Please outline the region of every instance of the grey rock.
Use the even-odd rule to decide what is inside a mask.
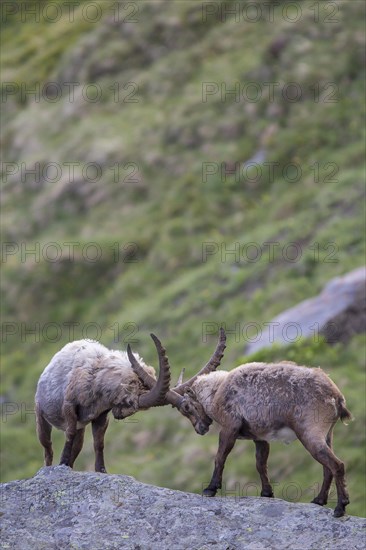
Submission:
[[[323,335],[328,343],[346,342],[356,333],[366,332],[366,267],[360,267],[343,276],[337,277],[329,281],[320,294],[304,301],[278,315],[269,322],[269,326],[265,326],[259,338],[254,342],[249,343],[244,350],[247,355],[254,353],[273,344],[287,345],[293,342],[299,337],[309,338]]]
[[[198,495],[143,484],[128,476],[81,472],[75,472],[65,466],[41,468],[34,478],[1,484],[1,548],[25,550],[81,549],[96,550],[122,549],[147,550],[151,549],[168,550],[231,550],[235,549],[258,550],[264,549],[319,550],[332,550],[336,549],[361,550],[365,548],[366,521],[361,518],[346,516],[339,519],[333,518],[332,510],[309,504],[290,503],[282,500],[250,497],[205,498]]]

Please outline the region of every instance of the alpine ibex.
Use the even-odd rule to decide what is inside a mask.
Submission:
[[[91,422],[94,442],[95,458],[95,471],[106,473],[104,458],[104,437],[108,424],[108,413],[111,411],[115,419],[122,419],[132,415],[137,411],[168,404],[174,405],[181,413],[189,418],[197,433],[202,434],[206,433],[212,420],[206,416],[201,405],[169,389],[170,369],[165,350],[157,337],[152,334],[159,358],[159,375],[156,381],[154,368],[145,364],[137,354],[109,350],[98,342],[87,340],[75,341],[64,346],[51,360],[39,379],[35,398],[37,431],[39,440],[44,448],[45,466],[52,466],[53,454],[51,436],[52,425],[66,433],[66,441],[61,457],[60,463],[72,467],[83,446],[84,434],[86,425]],[[217,348],[207,365],[195,376],[191,379],[192,383],[199,375],[213,371],[220,363],[225,347],[225,334],[221,333]],[[136,374],[131,367],[130,361],[138,363],[143,375]],[[149,380],[148,387],[144,382],[146,374]]]
[[[283,361],[276,363],[250,363],[242,365],[229,372],[221,371],[204,374],[174,388],[174,392],[185,395],[193,403],[202,407],[206,418],[216,421],[220,425],[219,446],[215,461],[215,467],[209,486],[202,492],[206,496],[213,497],[221,486],[224,464],[237,439],[248,439],[254,441],[256,448],[256,467],[261,479],[262,487],[261,496],[274,497],[267,472],[267,461],[270,447],[268,442],[277,440],[289,443],[297,438],[315,459],[323,465],[323,483],[318,495],[312,502],[321,505],[326,505],[331,482],[334,476],[336,485],[338,501],[334,513],[335,517],[343,516],[349,500],[345,482],[344,464],[334,454],[332,448],[332,439],[333,429],[338,419],[349,420],[353,417],[346,407],[345,399],[337,387],[321,369],[304,367],[288,361]],[[144,382],[150,386],[153,382],[146,371],[142,372],[136,361],[132,361],[132,368],[144,377]]]

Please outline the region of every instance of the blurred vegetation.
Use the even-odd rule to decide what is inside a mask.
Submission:
[[[64,11],[58,21],[10,16],[2,21],[2,158],[20,169],[2,176],[2,241],[12,244],[3,257],[2,300],[3,337],[2,394],[5,410],[2,425],[2,481],[33,475],[42,464],[42,450],[36,438],[32,410],[37,379],[53,354],[69,340],[86,336],[99,339],[107,346],[124,348],[129,340],[151,365],[157,362],[148,334],[152,331],[161,337],[168,350],[174,378],[184,366],[189,377],[210,357],[217,336],[205,336],[205,323],[225,324],[230,329],[239,324],[240,337],[230,333],[223,368],[228,370],[244,361],[284,358],[324,368],[343,391],[356,420],[347,427],[339,425],[335,432],[335,452],[346,462],[351,500],[349,514],[365,515],[365,472],[364,337],[357,336],[346,346],[304,340],[285,349],[273,348],[245,358],[244,323],[267,321],[286,308],[319,292],[329,279],[364,264],[363,209],[364,183],[364,2],[332,1],[338,12],[330,18],[329,8],[320,3],[319,20],[314,22],[313,2],[301,2],[302,16],[294,23],[282,16],[286,2],[276,2],[273,23],[264,15],[253,24],[243,18],[202,17],[201,2],[136,2],[136,23],[115,19],[112,1],[98,2],[103,13],[97,22],[87,21],[84,2],[75,8],[73,22]],[[177,412],[168,407],[137,415],[122,422],[111,421],[106,440],[107,471],[132,475],[141,481],[198,493],[210,478],[217,441],[217,428],[201,439]],[[279,497],[309,502],[322,478],[322,469],[295,441],[290,448],[272,445],[269,470]],[[260,482],[254,466],[254,445],[250,442],[238,442],[225,468],[226,490],[254,495],[257,490],[244,484]],[[236,102],[234,96],[217,93],[202,98],[204,83],[226,84],[228,92],[236,83],[261,85],[259,101],[251,101],[249,89]],[[264,149],[267,162],[277,163],[273,179],[263,164],[261,178],[239,167]],[[93,470],[93,453],[90,433],[76,468]],[[284,254],[288,243],[296,243],[302,255],[293,263]],[[284,92],[290,82],[302,89],[299,101],[290,101]],[[38,162],[43,177],[22,174],[20,162],[29,170]],[[254,262],[245,244],[257,243],[263,254]],[[54,431],[55,457],[59,457],[64,435]],[[216,163],[217,173],[203,178],[205,163]],[[25,91],[40,85],[41,97],[36,101]],[[102,176],[84,170],[88,163],[98,163]],[[265,242],[278,242],[273,259],[269,257]],[[221,165],[238,167],[236,174],[221,174]],[[88,100],[81,92],[92,93],[101,90],[100,100]],[[64,83],[77,83],[71,100]],[[65,163],[77,163],[73,179]],[[57,163],[62,170],[57,176],[48,163]],[[293,164],[301,168],[300,178],[293,175]],[[335,255],[329,258],[329,243],[334,243]],[[227,252],[239,246],[240,258]],[[268,82],[277,83],[271,98]],[[214,252],[206,257],[208,242]],[[42,8],[48,3],[28,2]],[[266,15],[265,2],[257,2]]]

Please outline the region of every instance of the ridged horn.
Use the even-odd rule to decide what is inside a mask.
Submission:
[[[139,399],[139,407],[143,408],[147,408],[155,406],[160,406],[166,404],[166,395],[169,390],[170,384],[170,368],[166,351],[159,340],[155,335],[151,334],[153,340],[156,347],[159,359],[159,373],[156,381],[140,364],[132,352],[130,344],[127,347],[127,352],[132,368],[146,386],[150,388],[150,391],[141,395]]]
[[[129,344],[127,347],[127,353],[133,370],[142,381],[152,392],[155,386],[156,386],[157,382],[141,365],[133,354]],[[156,404],[151,406],[161,406],[170,404],[178,408],[183,400],[182,396],[169,389],[169,384],[168,387],[168,391],[164,394],[164,398]],[[165,355],[165,351],[159,339],[153,334],[150,335],[153,340],[157,350],[159,358],[159,376],[166,363],[169,369],[170,368],[167,356]],[[139,404],[141,403],[142,395],[139,402]],[[148,394],[143,394],[147,396]]]

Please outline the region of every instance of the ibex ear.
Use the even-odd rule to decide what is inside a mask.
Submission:
[[[185,368],[183,368],[180,374],[177,382],[175,386],[178,386],[182,384],[183,383],[183,379],[185,370]]]
[[[187,387],[185,390],[185,394],[186,394],[191,397],[194,398],[196,398],[196,395],[194,391],[191,387]]]

